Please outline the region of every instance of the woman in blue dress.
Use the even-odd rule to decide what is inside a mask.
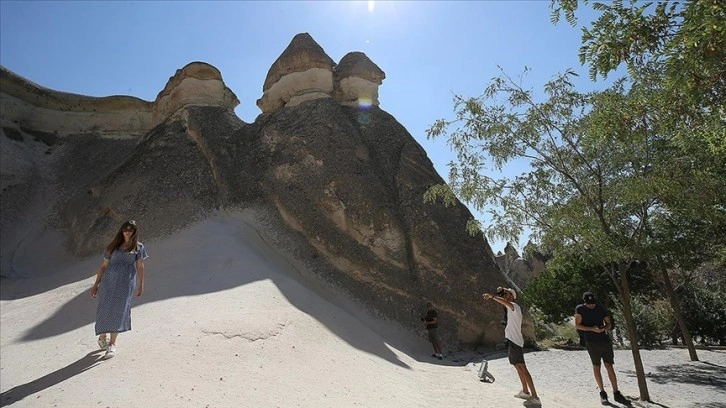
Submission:
[[[138,241],[139,233],[136,221],[128,221],[123,223],[112,242],[106,248],[103,261],[97,273],[96,279],[91,291],[91,296],[99,299],[97,310],[95,329],[99,346],[102,350],[106,350],[105,359],[113,357],[116,352],[116,340],[120,332],[129,331],[131,327],[131,299],[136,288],[136,296],[142,296],[144,285],[144,261],[148,256],[143,244]]]

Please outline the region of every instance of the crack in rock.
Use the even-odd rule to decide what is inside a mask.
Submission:
[[[201,330],[206,335],[219,335],[227,339],[241,338],[251,342],[262,340],[266,340],[280,335],[285,328],[287,324],[278,323],[272,327],[241,332],[242,331],[230,330]]]

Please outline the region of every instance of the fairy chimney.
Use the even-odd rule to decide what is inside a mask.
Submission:
[[[158,95],[154,103],[152,122],[155,127],[182,107],[189,105],[218,106],[233,110],[240,102],[236,96],[224,83],[220,71],[212,65],[202,62],[192,62],[177,71],[168,81],[165,87]]]
[[[256,101],[263,113],[270,113],[286,106],[293,106],[308,100],[330,97],[333,90],[333,68],[336,64],[313,39],[308,33],[302,33],[295,36],[288,46],[273,64],[268,72],[263,88],[263,96]]]
[[[385,77],[385,73],[362,52],[350,52],[343,57],[335,69],[334,82],[334,91],[333,96],[335,100],[342,104],[352,106],[379,106],[378,93],[378,88]]]

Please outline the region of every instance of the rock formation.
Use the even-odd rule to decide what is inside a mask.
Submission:
[[[500,250],[495,257],[496,263],[504,275],[505,275],[520,289],[524,289],[529,282],[540,274],[544,269],[546,260],[546,256],[537,252],[532,253],[532,259],[525,259],[519,255],[516,249],[508,242],[503,253]]]
[[[268,73],[263,88],[263,96],[256,102],[264,114],[272,113],[286,106],[294,106],[308,100],[331,97],[343,105],[367,107],[379,105],[378,90],[386,74],[362,52],[351,52],[345,55],[337,65],[312,38],[308,33],[296,35],[286,49],[273,64]]]
[[[235,94],[224,84],[221,74],[214,66],[201,62],[192,62],[176,72],[169,80],[164,88],[158,95],[154,103],[152,125],[155,126],[164,121],[175,112],[186,105],[205,106],[219,106],[231,111],[240,103]]]
[[[271,113],[285,106],[294,106],[304,101],[321,98],[329,98],[333,90],[333,70],[335,63],[315,41],[306,33],[302,33],[295,36],[289,45],[272,65],[265,80],[263,88],[263,96],[257,102],[258,107],[265,113]]]
[[[184,106],[190,105],[201,106],[221,106],[231,111],[240,103],[235,94],[224,84],[220,72],[214,67],[203,62],[191,62],[176,72],[169,80],[164,88],[153,103],[129,96],[92,97],[55,91],[40,86],[16,75],[4,67],[0,67],[0,124],[6,133],[17,135],[27,130],[34,135],[48,134],[55,136],[74,133],[93,133],[105,135],[143,135]]]
[[[0,66],[0,125],[7,132],[15,134],[28,130],[37,135],[46,134],[50,135],[91,132],[110,134],[118,133],[140,135],[145,133],[152,128],[152,103],[129,96],[92,97],[56,91],[42,87],[19,76]]]
[[[343,104],[354,106],[378,106],[378,88],[382,83],[385,78],[385,73],[362,52],[352,52],[345,55],[335,69],[334,82],[334,99]]]
[[[390,115],[377,107],[377,87],[386,75],[362,53],[348,53],[337,67],[308,34],[299,34],[270,69],[258,104],[265,114],[249,125],[238,118],[231,109],[239,102],[214,67],[196,61],[177,71],[153,103],[129,97],[91,98],[48,91],[3,69],[2,107],[2,277],[27,276],[30,272],[15,269],[13,260],[40,231],[50,229],[64,235],[69,252],[81,256],[95,255],[123,220],[136,219],[142,226],[146,240],[162,237],[222,211],[253,209],[261,215],[260,234],[321,282],[340,289],[375,314],[420,331],[419,316],[428,300],[440,311],[442,337],[450,349],[464,343],[495,343],[502,340],[501,307],[481,300],[481,293],[506,283],[482,234],[472,238],[464,227],[472,214],[460,203],[449,208],[423,202],[422,195],[430,186],[443,182],[418,142]],[[99,121],[96,128],[76,119],[81,113]],[[96,105],[103,106],[108,124],[97,117]],[[530,322],[523,327],[527,338],[534,336]],[[364,109],[356,101],[369,97],[372,103]],[[34,136],[53,132],[53,139]],[[28,106],[46,110],[35,113]],[[124,137],[109,137],[111,131]]]

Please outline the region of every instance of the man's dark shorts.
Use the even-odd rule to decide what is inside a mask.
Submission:
[[[613,348],[611,342],[607,341],[600,342],[587,342],[586,346],[593,365],[596,366],[601,366],[601,360],[608,364],[614,364],[614,353]]]
[[[439,343],[439,338],[437,332],[437,328],[431,328],[433,329],[428,329],[428,337],[430,342],[435,343],[433,342]]]
[[[509,361],[511,365],[517,365],[515,364],[525,363],[523,351],[523,348],[517,345],[511,341],[508,341],[509,345],[508,351],[508,355]]]

